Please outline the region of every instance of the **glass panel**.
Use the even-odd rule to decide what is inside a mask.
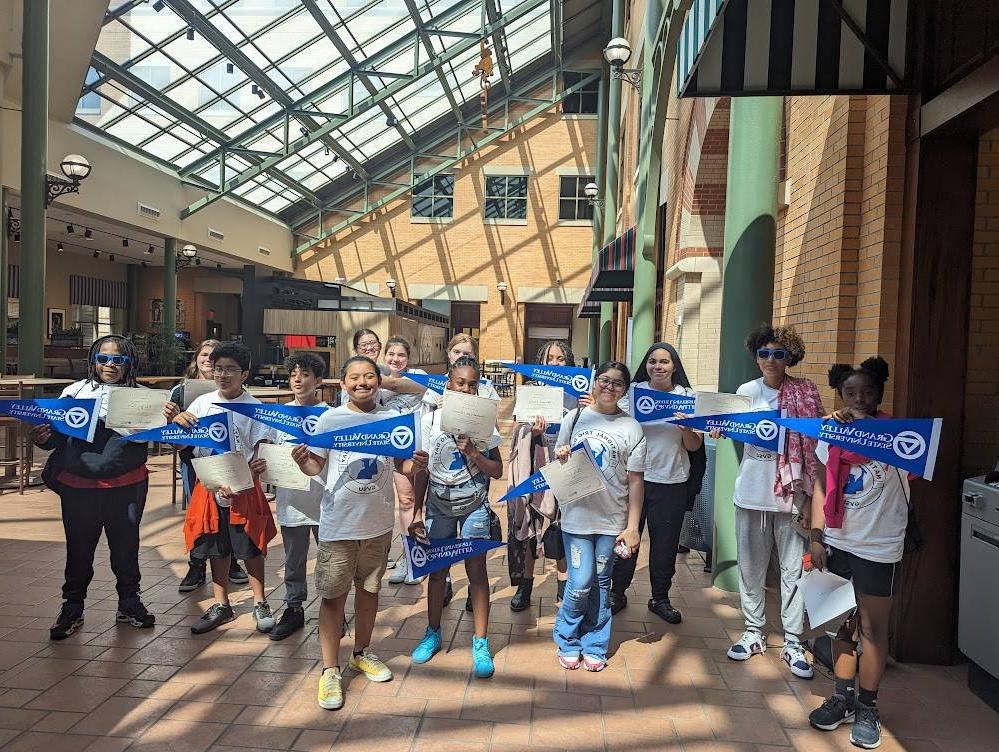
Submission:
[[[507,217],[511,219],[526,219],[527,215],[527,203],[526,199],[516,199],[510,198],[506,203]]]
[[[575,196],[576,194],[576,178],[570,177],[560,177],[560,197]]]
[[[453,198],[443,198],[439,197],[434,199],[434,206],[433,217],[453,217]]]
[[[559,220],[572,220],[576,219],[576,202],[573,200],[559,200]]]
[[[420,196],[414,195],[412,199],[412,216],[417,217],[428,217],[432,216],[433,199],[427,196]]]
[[[485,186],[486,196],[504,196],[506,193],[506,177],[491,176],[487,176]]]
[[[526,197],[527,193],[527,177],[509,177],[507,180],[507,195],[513,197]]]
[[[451,174],[443,174],[434,177],[434,188],[435,192],[451,196],[453,194],[455,177]]]
[[[486,198],[484,209],[484,216],[488,219],[502,218],[504,216],[504,206],[505,200],[496,198]]]
[[[428,196],[433,194],[435,188],[434,183],[436,181],[426,180],[417,183],[413,190],[413,195],[422,196]]]
[[[101,96],[95,91],[83,95],[79,100],[76,112],[78,114],[100,114],[101,110]],[[100,74],[92,67],[88,69],[85,81],[85,85],[89,86],[98,80]]]

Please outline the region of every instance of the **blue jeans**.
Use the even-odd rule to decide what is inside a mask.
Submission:
[[[559,654],[567,657],[585,655],[606,661],[611,629],[611,615],[609,596],[614,555],[615,536],[598,534],[579,535],[562,531],[568,569],[568,579],[562,604],[556,616],[553,634]]]
[[[441,540],[458,538],[471,539],[490,539],[490,521],[488,504],[484,504],[474,509],[462,517],[449,517],[442,514],[429,503],[426,508],[425,522],[430,540]]]

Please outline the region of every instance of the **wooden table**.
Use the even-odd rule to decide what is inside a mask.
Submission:
[[[47,388],[56,387],[61,388],[74,383],[74,379],[32,377],[16,378],[5,377],[0,379],[0,386],[20,386],[25,389],[29,390],[32,396],[37,389],[43,392]],[[32,470],[29,466],[28,473],[27,486],[37,486],[42,482],[39,474],[32,474]],[[9,488],[12,482],[16,484],[16,479],[3,477],[0,481],[0,487]],[[9,440],[5,442],[4,455],[10,455],[6,459],[13,457]],[[29,463],[32,455],[29,445]]]
[[[50,387],[64,387],[76,382],[72,379],[35,377],[25,378],[18,378],[4,377],[0,379],[0,385],[12,386],[20,384],[25,387],[33,388],[37,387],[41,388]]]
[[[137,382],[145,386],[154,387],[159,387],[164,384],[172,386],[185,380],[186,376],[143,376],[137,378]]]
[[[278,387],[250,387],[245,389],[250,395],[262,401],[272,401],[285,400],[293,398],[294,394],[291,390]]]

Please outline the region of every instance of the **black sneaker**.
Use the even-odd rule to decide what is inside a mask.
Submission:
[[[865,749],[874,749],[880,746],[881,740],[881,726],[877,708],[857,702],[856,706],[855,719],[850,740],[853,745]]]
[[[248,575],[239,564],[235,558],[230,559],[229,577],[229,581],[234,584],[244,584],[248,583],[249,579]]]
[[[566,580],[557,580],[557,589],[556,602],[562,602],[564,598],[564,594],[566,586]]]
[[[609,594],[609,603],[612,614],[616,614],[622,610],[627,606],[627,595],[617,593],[611,590]]]
[[[64,602],[60,612],[55,622],[50,628],[50,639],[54,641],[63,640],[75,633],[84,624],[83,609],[83,604]]]
[[[206,569],[205,565],[199,566],[189,562],[189,569],[187,573],[180,583],[178,588],[178,592],[185,593],[193,591],[203,586],[206,581]]]
[[[527,581],[520,584],[517,591],[511,600],[510,605],[510,609],[515,612],[522,612],[531,606],[531,598],[533,587],[533,581]]]
[[[269,633],[269,638],[273,641],[279,641],[285,639],[295,632],[303,628],[305,623],[304,614],[304,609],[299,606],[288,606],[285,609],[279,621]]]
[[[453,598],[453,590],[452,583],[449,577],[446,581],[446,585],[443,603],[443,606],[446,608]]]
[[[197,634],[203,634],[213,630],[226,623],[234,621],[236,617],[233,610],[230,605],[226,604],[214,603],[196,623],[191,626],[192,633]]]
[[[470,594],[466,598],[465,604],[464,608],[466,612],[471,613],[473,612],[472,600]]]
[[[155,624],[155,616],[149,612],[141,601],[137,597],[129,601],[119,603],[116,615],[116,621],[120,623],[127,623],[136,628],[152,628]]]
[[[854,706],[840,694],[834,694],[808,716],[810,725],[817,729],[827,731],[835,730],[839,725],[853,723],[855,718]]]
[[[677,609],[673,607],[668,599],[658,600],[650,599],[648,603],[648,609],[653,613],[668,623],[673,625],[681,623],[682,619],[682,615]]]

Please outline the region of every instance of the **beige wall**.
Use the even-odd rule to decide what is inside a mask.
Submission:
[[[559,175],[564,174],[593,174],[596,120],[568,119],[554,113],[538,117],[513,135],[479,152],[456,170],[454,219],[444,224],[414,223],[411,219],[409,198],[400,199],[332,239],[301,255],[296,274],[309,279],[330,281],[343,276],[351,286],[360,287],[365,283],[383,284],[390,277],[398,281],[397,295],[414,300],[428,294],[428,287],[450,286],[436,294],[440,298],[481,300],[482,358],[511,358],[521,355],[523,346],[524,306],[516,292],[523,287],[548,289],[556,298],[578,296],[589,280],[592,242],[591,225],[572,226],[558,222]],[[498,170],[528,175],[528,220],[521,224],[488,224],[483,218],[485,175]],[[495,286],[501,281],[509,285],[504,304]]]

